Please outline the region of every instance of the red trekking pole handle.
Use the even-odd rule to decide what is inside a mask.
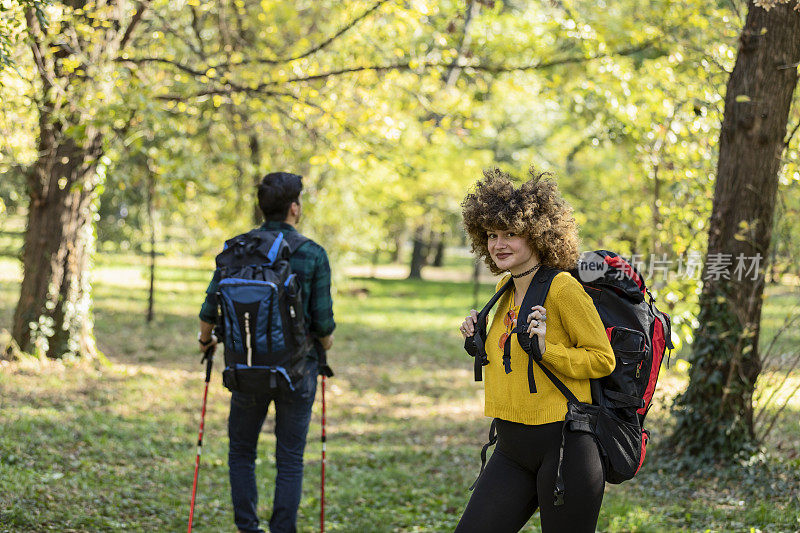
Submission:
[[[206,412],[208,389],[211,376],[215,346],[213,345],[205,351],[203,359],[206,363],[206,370],[204,391],[202,405],[201,418],[198,438],[196,460],[194,474],[191,500],[190,507],[190,514],[188,524],[188,533],[191,533],[192,527],[198,477],[204,429],[204,420]]]

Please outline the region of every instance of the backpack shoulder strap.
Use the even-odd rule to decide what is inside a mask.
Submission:
[[[527,290],[521,305],[516,327],[512,334],[516,332],[518,342],[529,357],[527,372],[530,392],[535,394],[536,388],[533,372],[534,361],[538,362],[542,359],[537,336],[529,337],[526,331],[528,323],[527,319],[533,306],[543,306],[553,280],[562,270],[550,267],[543,266],[538,269]]]
[[[285,241],[289,248],[289,254],[291,255],[295,253],[299,248],[311,240],[303,235],[296,231],[286,231],[288,232],[283,232]]]
[[[312,337],[313,346],[318,358],[318,374],[327,377],[333,377],[334,373],[327,361],[327,353],[318,338]],[[307,243],[313,241],[296,231],[284,232],[285,242],[289,250],[289,256],[293,255],[298,249]]]
[[[565,397],[570,403],[582,403],[577,398],[565,384],[549,369],[539,360],[535,360],[537,364],[543,372]]]
[[[474,357],[474,371],[475,381],[482,381],[482,367],[488,364],[488,357],[485,348],[485,343],[487,332],[487,318],[491,310],[504,293],[513,286],[513,279],[509,278],[508,282],[501,287],[478,314],[478,318],[473,335],[466,338],[464,347],[468,354]]]
[[[532,394],[536,391],[533,369],[534,361],[542,371],[559,390],[569,402],[580,403],[577,398],[561,380],[548,368],[543,364],[537,336],[529,337],[526,332],[527,326],[527,319],[533,306],[543,305],[553,280],[560,270],[548,267],[543,267],[537,272],[528,289],[522,303],[515,333],[521,346],[529,356],[528,367],[528,373],[529,389]]]
[[[267,259],[271,262],[276,259],[280,251],[280,243],[282,236],[271,241],[266,238],[265,231],[258,228],[244,233],[240,234],[225,241],[223,249],[216,257],[216,266],[218,270],[228,267],[236,267]]]

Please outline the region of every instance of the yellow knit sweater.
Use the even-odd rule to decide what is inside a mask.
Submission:
[[[590,379],[604,377],[614,369],[615,359],[602,322],[591,300],[578,281],[567,272],[560,272],[554,278],[544,303],[546,318],[545,350],[542,361],[573,393],[580,401],[591,402]],[[487,335],[486,348],[490,363],[485,368],[485,416],[531,425],[544,424],[563,420],[567,410],[567,400],[535,363],[533,369],[537,393],[530,393],[528,382],[528,356],[518,343],[517,335],[512,335],[507,342],[511,342],[511,372],[506,375],[502,362],[503,354],[498,341],[506,329],[503,319],[513,301],[514,291],[507,291],[501,298]],[[497,284],[496,291],[508,280],[508,274]]]

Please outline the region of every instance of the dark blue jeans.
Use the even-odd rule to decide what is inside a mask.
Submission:
[[[276,447],[275,454],[277,470],[274,493],[273,512],[268,526],[272,533],[295,532],[298,508],[301,498],[303,470],[303,456],[317,384],[317,364],[309,362],[307,375],[295,387],[295,392],[251,394],[233,392],[228,425],[229,441],[229,471],[235,524],[240,530],[250,532],[262,532],[257,515],[257,488],[255,476],[255,464],[258,438],[271,401],[275,403],[275,425]]]

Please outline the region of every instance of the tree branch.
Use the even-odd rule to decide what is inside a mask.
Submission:
[[[32,8],[28,8],[24,11],[28,32],[30,39],[30,46],[39,75],[46,87],[53,87],[56,85],[51,73],[46,68],[44,55],[42,52],[41,43],[43,39],[42,30],[40,22],[33,12]]]
[[[135,64],[154,63],[161,63],[173,66],[179,70],[183,71],[197,77],[205,76],[207,69],[201,71],[177,61],[165,58],[155,57],[127,58],[123,57],[119,57],[114,60],[120,62],[127,62]]]
[[[241,61],[220,63],[212,67],[214,68],[227,68],[249,64],[260,64],[275,65],[293,62],[307,57],[322,50],[351,29],[358,23],[366,18],[389,0],[378,0],[375,4],[363,13],[349,22],[338,31],[327,39],[298,55],[286,58],[278,59],[259,58],[245,59]]]
[[[729,2],[739,20],[742,20],[741,12],[735,0],[729,0]]]
[[[154,12],[154,18],[158,20],[164,27],[158,28],[166,34],[170,34],[174,36],[185,45],[193,53],[200,58],[207,59],[205,53],[198,48],[192,43],[190,38],[181,34],[177,29],[156,10]]]
[[[560,8],[570,19],[577,23],[580,21],[575,15],[571,8],[562,1],[560,0],[550,0],[550,3],[552,6]]]
[[[171,94],[161,95],[154,97],[158,100],[167,101],[186,102],[193,99],[216,95],[223,95],[227,96],[236,93],[242,93],[257,94],[261,96],[279,96],[297,99],[295,95],[283,92],[266,90],[259,90],[238,85],[236,86],[220,87],[208,89],[187,95]]]
[[[151,0],[146,0],[146,1],[138,3],[138,7],[131,20],[120,42],[119,47],[120,50],[124,49],[132,36],[134,31],[139,24],[145,12],[149,6]]]
[[[317,110],[323,115],[328,117],[339,125],[343,130],[351,135],[356,140],[362,143],[362,145],[366,145],[366,142],[357,129],[333,115],[318,104],[289,93],[285,93],[280,96],[288,97],[303,105]]]
[[[762,432],[758,439],[761,443],[770,434],[781,414],[789,404],[789,400],[800,390],[800,382],[789,395],[772,417],[766,428]],[[783,387],[789,376],[789,373],[787,372],[778,390]],[[769,404],[768,401],[762,408],[759,414],[764,413]],[[800,357],[797,357],[800,353],[796,353],[795,356],[795,362],[800,361]],[[773,399],[770,396],[770,401]]]
[[[201,35],[200,26],[200,18],[197,10],[194,6],[190,6],[192,14],[192,23],[191,25],[196,39],[198,44],[198,50],[205,54],[205,49],[204,42]]]
[[[330,37],[316,46],[297,56],[287,59],[281,61],[281,63],[286,63],[298,60],[309,56],[321,50],[329,45],[338,38],[347,32],[360,22],[366,18],[388,1],[386,0],[378,0],[373,6],[344,26],[340,30]]]
[[[293,83],[315,81],[344,74],[367,71],[410,70],[421,67],[434,68],[450,68],[459,67],[496,74],[519,71],[540,70],[568,64],[584,63],[607,57],[631,55],[642,51],[653,45],[651,41],[635,47],[586,57],[585,56],[567,57],[554,60],[541,62],[529,65],[497,65],[460,63],[458,60],[445,63],[437,62],[419,62],[419,66],[412,66],[413,61],[384,65],[354,67],[335,70],[309,76],[290,78],[279,83]],[[277,82],[259,84],[259,87],[265,87],[269,85],[273,85]]]
[[[784,143],[785,148],[788,148],[790,143],[800,127],[800,121],[798,121],[798,122],[795,126],[792,131],[786,139]]]
[[[242,92],[251,94],[286,95],[269,88],[281,85],[318,81],[342,75],[363,72],[407,71],[428,68],[453,68],[470,69],[495,74],[519,71],[540,70],[568,64],[584,63],[607,57],[631,55],[649,48],[653,43],[647,42],[637,46],[616,51],[589,56],[568,57],[526,65],[492,65],[463,63],[459,61],[441,62],[408,61],[399,63],[353,67],[338,69],[307,76],[303,76],[281,80],[264,82],[256,86],[245,87],[226,80],[225,87],[204,90],[187,96],[171,95],[159,97],[159,99],[176,100],[183,100],[215,94],[231,94],[235,92]],[[143,57],[139,58],[117,58],[117,61],[138,64],[152,62],[167,64],[197,77],[205,76],[206,70],[199,70],[174,60],[156,57]]]
[[[462,38],[457,53],[456,64],[460,58],[464,56],[470,44],[471,40],[469,33],[470,26],[473,19],[473,15],[476,10],[476,0],[467,0],[467,8],[465,14],[465,22],[464,22]],[[450,69],[446,77],[446,87],[452,87],[456,83],[460,74],[461,70],[457,65],[450,68]]]

